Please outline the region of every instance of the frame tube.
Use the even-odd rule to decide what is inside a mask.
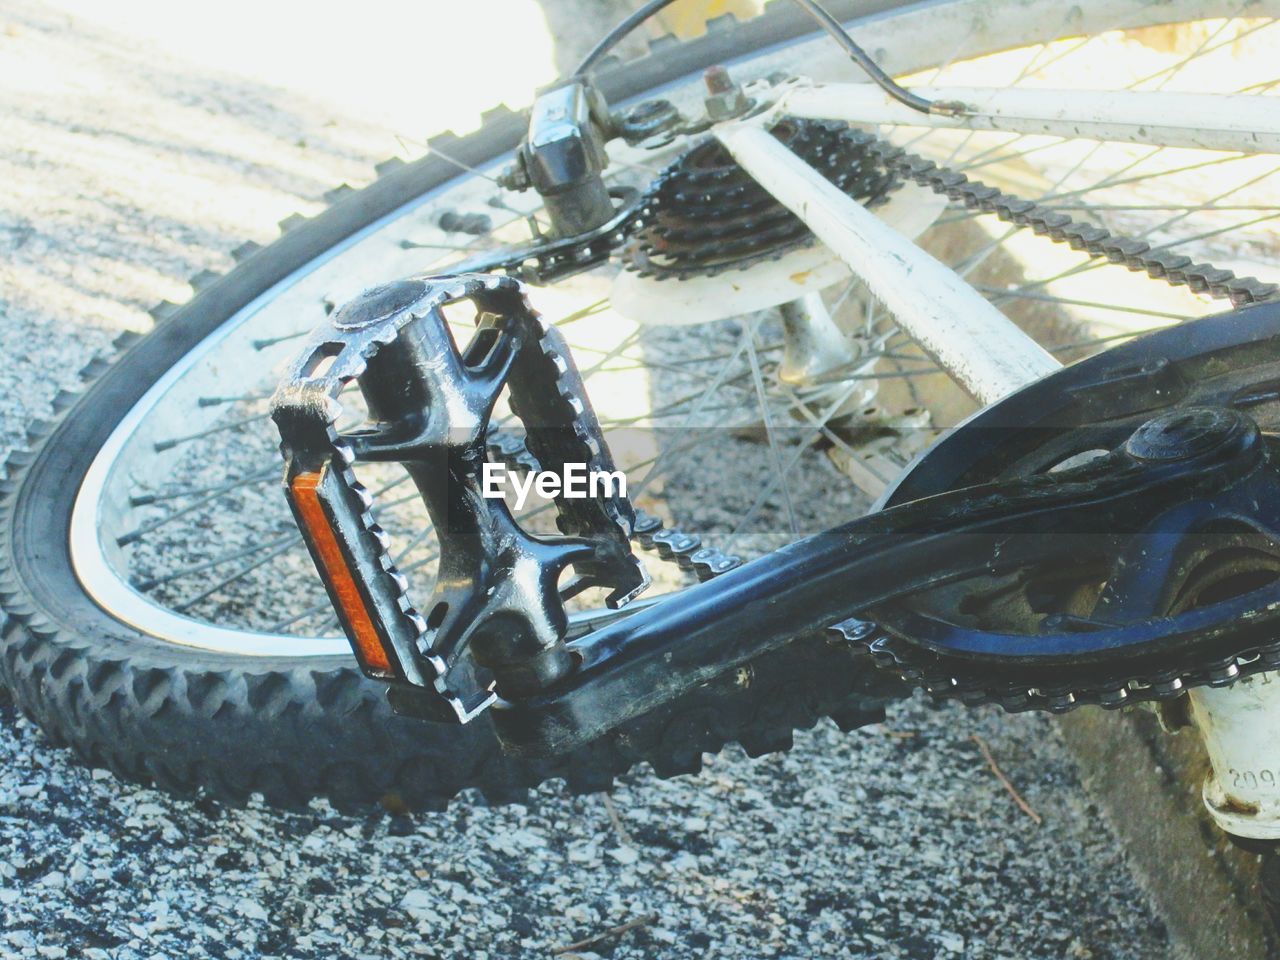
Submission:
[[[1280,152],[1280,110],[1272,97],[1117,90],[1068,90],[1027,88],[916,87],[912,90],[933,101],[960,101],[970,109],[961,115],[924,114],[901,104],[870,83],[799,86],[784,95],[779,108],[790,116],[867,123],[985,130],[1152,145],[1254,153]]]
[[[986,405],[1059,368],[1060,364],[1034,340],[949,269],[834,186],[760,126],[749,121],[721,125],[713,131],[737,162],[777,199],[803,220],[826,245],[839,255],[895,317],[902,328],[974,398]]]

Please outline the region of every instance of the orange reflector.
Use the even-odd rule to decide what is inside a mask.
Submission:
[[[321,503],[318,490],[323,474],[311,472],[299,474],[292,479],[290,486],[291,495],[310,541],[319,560],[323,575],[340,606],[345,620],[350,627],[356,651],[366,668],[388,675],[393,675],[391,664],[354,578]]]

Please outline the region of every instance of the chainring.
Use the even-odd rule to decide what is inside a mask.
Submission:
[[[865,645],[880,664],[936,696],[960,699],[969,704],[996,703],[1011,711],[1039,709],[1062,713],[1084,703],[1116,707],[1139,701],[1170,699],[1197,685],[1227,686],[1245,675],[1280,667],[1280,638],[1269,626],[1280,603],[1280,583],[1274,559],[1257,566],[1262,582],[1218,605],[1236,611],[1196,645],[1162,648],[1137,667],[1124,644],[1141,636],[1144,629],[1177,624],[1192,611],[1166,608],[1146,619],[1122,624],[1092,621],[1059,599],[1060,609],[1046,610],[1041,597],[1041,619],[1026,619],[1026,605],[1004,616],[1018,622],[978,626],[962,617],[945,617],[924,598],[904,598],[869,612],[867,620],[848,621],[837,628],[846,638]],[[1046,473],[1114,448],[1151,418],[1183,408],[1218,408],[1246,413],[1267,436],[1280,428],[1280,306],[1272,302],[1198,320],[1134,340],[1066,368],[979,412],[927,451],[885,496],[879,506],[888,507],[985,482]],[[1068,666],[1037,663],[1038,646],[1052,647],[1054,633],[1075,632],[1085,652]],[[973,638],[980,632],[1008,633],[999,652],[974,653]]]

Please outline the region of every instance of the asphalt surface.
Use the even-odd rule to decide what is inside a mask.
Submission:
[[[528,805],[489,809],[465,796],[444,813],[408,818],[341,816],[321,804],[300,815],[174,799],[82,766],[7,706],[0,708],[0,957],[475,957],[542,956],[587,939],[567,955],[629,957],[1070,958],[1074,960],[1166,957],[1171,947],[1047,719],[908,703],[892,712],[888,724],[844,736],[828,725],[798,735],[792,752],[752,762],[735,750],[712,759],[701,775],[662,782],[643,769],[626,777],[611,798],[568,796],[554,783],[538,790]],[[156,39],[139,39],[47,7],[0,2],[0,372],[0,452],[21,444],[25,422],[48,414],[50,399],[121,329],[143,329],[151,303],[188,296],[183,277],[229,266],[228,252],[245,239],[269,240],[276,220],[297,209],[309,213],[332,184],[369,179],[373,163],[398,150],[394,131],[333,103],[175,57]],[[980,738],[1027,806],[1020,806],[997,778],[974,737]],[[591,939],[628,922],[633,927],[611,938]]]

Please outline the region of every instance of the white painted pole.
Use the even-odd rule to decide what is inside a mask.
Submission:
[[[1269,672],[1241,680],[1227,688],[1196,688],[1189,692],[1192,718],[1209,752],[1212,770],[1203,787],[1203,799],[1213,819],[1229,834],[1255,839],[1280,840],[1280,674]]]

